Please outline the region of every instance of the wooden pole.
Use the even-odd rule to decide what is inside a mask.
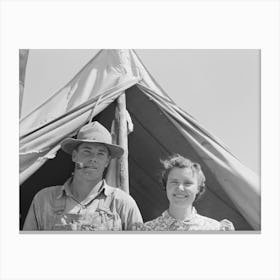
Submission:
[[[118,129],[118,138],[119,144],[124,150],[125,151],[122,157],[118,160],[119,164],[118,163],[119,169],[119,185],[121,189],[128,193],[129,193],[129,182],[128,161],[128,144],[127,131],[126,110],[126,102],[125,93],[124,93],[118,97],[117,102],[117,112],[118,119],[117,117]]]
[[[21,116],[22,105],[24,90],[24,86],[25,78],[26,66],[28,58],[29,50],[27,49],[20,49],[19,52],[19,119]]]

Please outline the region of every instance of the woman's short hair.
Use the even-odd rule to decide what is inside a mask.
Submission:
[[[196,176],[198,182],[199,192],[196,196],[195,201],[197,201],[202,195],[205,192],[206,188],[205,183],[206,179],[204,174],[201,169],[200,164],[191,161],[191,160],[184,157],[178,154],[175,154],[164,160],[161,160],[162,166],[163,164],[163,169],[161,175],[161,180],[165,190],[166,188],[167,182],[169,174],[172,169],[176,167],[179,168],[188,168],[192,170]]]

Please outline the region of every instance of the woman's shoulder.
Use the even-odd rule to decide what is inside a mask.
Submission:
[[[235,230],[234,226],[232,222],[226,219],[224,219],[220,221],[220,230],[223,231],[233,231]]]
[[[204,216],[197,214],[197,216],[203,223],[206,230],[211,230],[228,231],[235,230],[232,222],[226,219],[224,219],[220,221],[214,219],[209,217]]]

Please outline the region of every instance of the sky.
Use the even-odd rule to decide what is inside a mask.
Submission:
[[[260,174],[260,51],[249,49],[214,50],[162,49],[135,49],[137,53],[149,72],[168,95],[174,100],[176,104],[196,119],[212,134],[219,138],[242,163],[258,174]],[[59,90],[96,54],[100,50],[56,50],[30,50],[26,70],[24,95],[22,109],[22,117],[28,114],[49,97]]]

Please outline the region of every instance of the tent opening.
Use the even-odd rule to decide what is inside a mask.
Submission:
[[[218,220],[226,218],[232,221],[237,230],[252,230],[252,228],[217,181],[213,174],[201,160],[193,148],[186,140],[180,132],[171,122],[160,107],[136,85],[126,90],[126,105],[134,126],[134,131],[128,135],[128,147],[129,185],[130,193],[137,203],[145,222],[157,217],[168,208],[168,201],[164,189],[160,182],[160,174],[161,168],[160,159],[164,159],[174,153],[178,153],[196,162],[200,163],[206,177],[207,191],[201,199],[195,206],[199,213]],[[20,209],[21,213],[20,228],[22,229],[23,223],[32,200],[35,194],[41,189],[50,186],[62,184],[70,177],[74,167],[70,156],[59,150],[56,157],[48,161],[22,184],[20,190]],[[115,102],[113,102],[107,108],[93,118],[110,130],[112,122],[115,116]]]

